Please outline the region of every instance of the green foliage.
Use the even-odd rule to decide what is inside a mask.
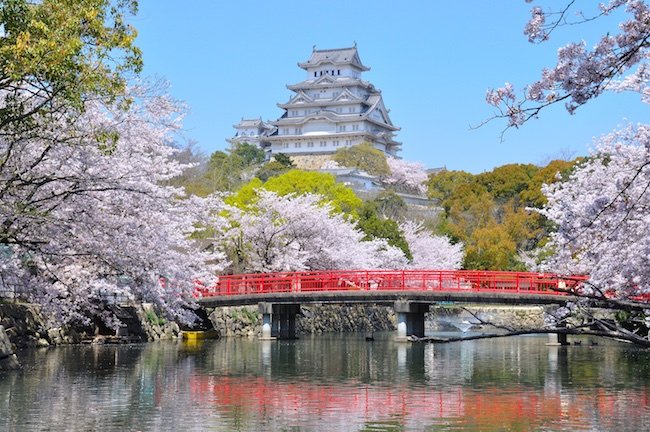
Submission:
[[[407,206],[404,200],[392,190],[381,191],[372,201],[375,204],[377,213],[382,216],[389,219],[398,220],[404,219],[408,210]]]
[[[229,154],[222,151],[216,151],[211,155],[207,164],[206,171],[204,176],[206,181],[210,188],[211,192],[220,191],[230,191],[235,189],[244,182],[244,172],[247,166],[243,158],[237,154]]]
[[[0,128],[17,121],[23,122],[32,115],[59,109],[56,104],[50,103],[56,100],[65,103],[67,109],[82,109],[84,100],[90,97],[113,100],[124,93],[127,73],[133,72],[138,73],[142,69],[141,51],[133,45],[137,31],[125,22],[125,16],[137,12],[137,0],[112,1],[108,0],[45,0],[38,2],[23,0],[0,1],[0,24],[3,29],[0,57],[3,78],[0,82],[0,89],[8,91],[4,107],[0,111]],[[42,102],[26,111],[20,96],[13,90],[28,87],[38,94]]]
[[[552,161],[546,166],[538,170],[532,177],[526,189],[521,192],[521,198],[524,204],[528,206],[539,208],[546,204],[547,200],[541,191],[542,184],[551,184],[558,180],[557,175],[560,181],[566,179],[576,164],[582,160],[579,158],[573,161],[557,160]]]
[[[296,167],[292,159],[287,155],[283,153],[279,153],[274,156],[274,160],[280,164],[281,165],[288,168],[294,168]]]
[[[359,218],[356,226],[365,233],[364,240],[370,240],[380,238],[386,239],[389,245],[400,248],[408,259],[412,260],[412,255],[407,242],[396,221],[381,216],[378,210],[378,206],[376,202],[369,201],[364,204],[359,213]]]
[[[183,186],[187,193],[202,196],[206,196],[215,192],[232,192],[253,178],[255,172],[264,160],[265,155],[263,150],[254,145],[246,143],[235,144],[229,151],[215,151],[207,158],[194,148],[194,142],[189,144],[174,156],[180,163],[195,165],[188,169],[180,176],[174,179],[171,183],[177,186]]]
[[[441,200],[443,202],[447,200],[455,193],[456,189],[465,184],[471,184],[475,183],[475,176],[469,173],[462,171],[450,171],[444,170],[436,174],[429,176],[428,187],[428,198]]]
[[[275,160],[274,160],[265,164],[256,172],[255,176],[262,181],[266,181],[273,177],[281,175],[292,169]]]
[[[468,269],[523,270],[523,264],[516,259],[520,251],[531,251],[544,244],[551,229],[547,221],[538,213],[527,210],[528,207],[540,207],[546,202],[541,190],[542,184],[558,181],[557,174],[567,175],[576,162],[553,161],[543,168],[528,164],[511,164],[499,167],[489,172],[474,175],[461,171],[445,171],[430,176],[428,183],[428,194],[430,198],[439,199],[444,211],[437,230],[448,235],[455,241],[464,242],[466,254],[463,267]]]
[[[162,317],[158,317],[156,313],[154,311],[148,310],[146,311],[145,312],[145,317],[148,322],[153,325],[157,325],[161,326],[165,324],[166,324],[167,321],[163,318]]]
[[[336,182],[333,175],[326,173],[298,170],[294,169],[278,176],[274,177],[263,183],[260,179],[256,178],[240,188],[237,193],[227,199],[228,203],[244,209],[249,207],[256,201],[257,195],[256,190],[260,188],[277,193],[282,196],[292,193],[299,194],[311,193],[322,195],[325,202],[330,202],[335,211],[344,213],[355,217],[362,205],[362,201],[354,193],[351,189],[344,185]]]
[[[355,146],[341,148],[333,155],[332,159],[340,165],[351,168],[357,168],[372,175],[379,176],[386,176],[390,174],[390,170],[384,153],[377,149],[368,143],[363,143]]]
[[[231,151],[231,156],[240,158],[243,166],[249,166],[263,163],[265,159],[265,152],[260,148],[256,145],[247,143],[237,143]]]
[[[476,176],[477,181],[484,186],[491,196],[498,200],[506,200],[514,197],[527,188],[533,176],[540,168],[530,164],[510,164],[508,165],[500,166],[489,172],[483,173]]]
[[[267,163],[260,168],[256,173],[256,177],[263,181],[267,181],[272,177],[278,176],[287,172],[296,166],[293,162],[290,157],[282,153],[278,153],[280,154],[275,155],[273,160]]]

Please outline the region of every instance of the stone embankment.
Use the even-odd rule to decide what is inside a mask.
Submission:
[[[470,305],[463,308],[455,306],[448,306],[433,308],[429,315],[425,324],[427,331],[466,330],[482,328],[488,330],[498,327],[503,327],[516,329],[537,328],[544,326],[544,306],[516,306]]]
[[[15,353],[15,348],[9,339],[5,331],[4,327],[0,325],[0,371],[5,370],[10,370],[19,368],[20,364]]]
[[[296,331],[301,334],[336,332],[363,332],[389,330],[395,330],[396,318],[392,308],[383,306],[361,305],[324,305],[320,306],[301,306],[301,314],[296,321]],[[517,328],[538,328],[544,325],[544,307],[528,306],[523,307],[511,306],[467,306],[467,310],[455,306],[433,308],[427,317],[426,326],[427,331],[463,331],[480,328],[489,329],[494,327],[481,323],[481,321],[493,323],[497,326],[505,326]],[[253,337],[261,335],[261,317],[256,306],[214,308],[209,313],[209,318],[221,337]]]
[[[328,305],[316,306],[301,306],[301,312],[296,321],[296,329],[298,333],[303,334],[335,332],[361,332],[387,330],[394,330],[396,323],[395,313],[388,307],[365,305]],[[229,307],[216,308],[210,311],[209,316],[214,328],[221,337],[252,337],[261,335],[261,318],[257,305],[253,306]]]
[[[56,327],[49,325],[41,312],[40,307],[36,305],[17,303],[0,303],[0,324],[3,328],[3,333],[14,347],[18,349],[33,347],[45,347],[70,344],[87,343],[118,343],[152,341],[178,338],[182,333],[177,323],[167,321],[157,316],[152,306],[148,304],[133,306],[114,306],[113,311],[125,325],[116,331],[105,327],[100,323],[87,327],[73,328],[68,326]]]

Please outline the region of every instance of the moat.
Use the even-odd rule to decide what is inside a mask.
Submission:
[[[167,342],[132,345],[92,345],[21,351],[22,371],[0,373],[0,430],[197,430],[249,431],[268,430],[348,431],[369,430],[465,430],[641,431],[650,429],[650,351],[613,341],[574,339],[582,344],[565,347],[546,347],[546,336],[518,337],[436,345],[395,343],[391,332],[377,334],[374,342],[365,341],[364,334],[305,336],[295,341],[259,341],[255,339],[222,339],[194,344]]]

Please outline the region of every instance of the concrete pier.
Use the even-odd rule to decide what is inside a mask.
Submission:
[[[569,345],[568,341],[567,340],[567,335],[563,333],[548,333],[548,342],[545,344],[548,346],[564,346]]]
[[[393,306],[397,317],[397,341],[407,341],[408,336],[424,337],[425,329],[425,315],[429,310],[431,303],[404,301],[396,301]]]
[[[300,304],[275,304],[267,302],[260,302],[258,305],[259,311],[262,315],[262,333],[261,340],[284,339],[296,339],[296,317],[300,312]]]

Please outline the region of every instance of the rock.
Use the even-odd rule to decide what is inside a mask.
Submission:
[[[36,347],[40,348],[49,347],[50,345],[50,343],[44,338],[39,338],[36,343]]]
[[[0,359],[0,370],[15,370],[20,368],[21,366],[15,354],[13,354],[9,356],[2,359]]]
[[[20,364],[14,352],[14,347],[6,333],[4,327],[0,326],[0,370],[11,370],[19,368]]]

